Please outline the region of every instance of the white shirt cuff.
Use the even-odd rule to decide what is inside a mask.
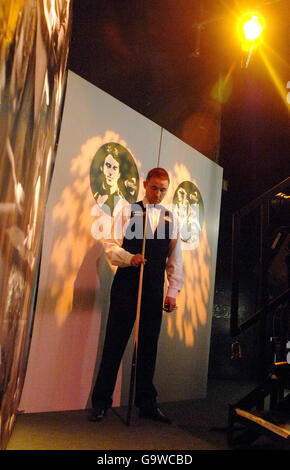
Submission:
[[[167,291],[167,296],[176,299],[177,296],[179,291],[178,290],[177,288],[169,287]]]

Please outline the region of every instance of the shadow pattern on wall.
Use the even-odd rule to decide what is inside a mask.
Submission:
[[[33,320],[33,306],[35,295],[46,200],[53,167],[61,117],[66,81],[66,70],[71,24],[71,0],[0,0],[0,7],[0,218],[1,231],[0,236],[0,377],[0,448],[5,449],[12,431],[23,385]]]

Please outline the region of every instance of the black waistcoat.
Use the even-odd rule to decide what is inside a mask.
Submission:
[[[173,227],[173,222],[172,213],[161,206],[159,225],[153,234],[148,217],[147,222],[147,232],[145,248],[145,253],[146,263],[144,267],[143,282],[143,287],[148,290],[149,294],[159,293],[163,293],[164,275],[169,248]],[[133,254],[142,253],[143,229],[145,221],[145,209],[142,202],[137,202],[133,207],[135,210],[131,212],[131,218],[126,231],[122,246],[125,250]],[[140,272],[140,267],[132,267],[118,268],[115,277],[116,281],[119,280],[121,284],[125,283],[136,289],[138,284]]]

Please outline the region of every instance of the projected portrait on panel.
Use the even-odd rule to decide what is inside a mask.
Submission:
[[[99,206],[112,215],[118,204],[122,199],[126,199],[130,203],[134,203],[137,199],[139,188],[139,177],[137,167],[133,157],[127,149],[118,143],[111,142],[101,146],[97,151],[92,162],[90,172],[90,183],[93,196]]]
[[[191,249],[195,249],[198,246],[204,218],[204,207],[202,198],[199,190],[196,185],[189,181],[183,181],[177,188],[174,194],[173,201],[173,209],[180,222],[181,240],[185,243],[189,245]]]

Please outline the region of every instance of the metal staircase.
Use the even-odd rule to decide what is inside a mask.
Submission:
[[[234,350],[239,350],[239,336],[255,325],[258,332],[259,380],[261,384],[236,403],[229,405],[228,428],[228,442],[231,447],[244,442],[251,443],[260,435],[264,434],[290,441],[290,288],[290,177],[289,177],[234,214],[232,224],[232,279],[230,333],[233,338]],[[243,244],[246,237],[242,234],[256,229],[248,222],[254,219],[258,229],[256,238],[257,262],[255,269],[256,281],[253,289],[256,293],[255,309],[253,313],[242,317],[240,305],[240,291],[241,277],[246,274],[242,267]],[[242,227],[247,219],[246,230]]]

